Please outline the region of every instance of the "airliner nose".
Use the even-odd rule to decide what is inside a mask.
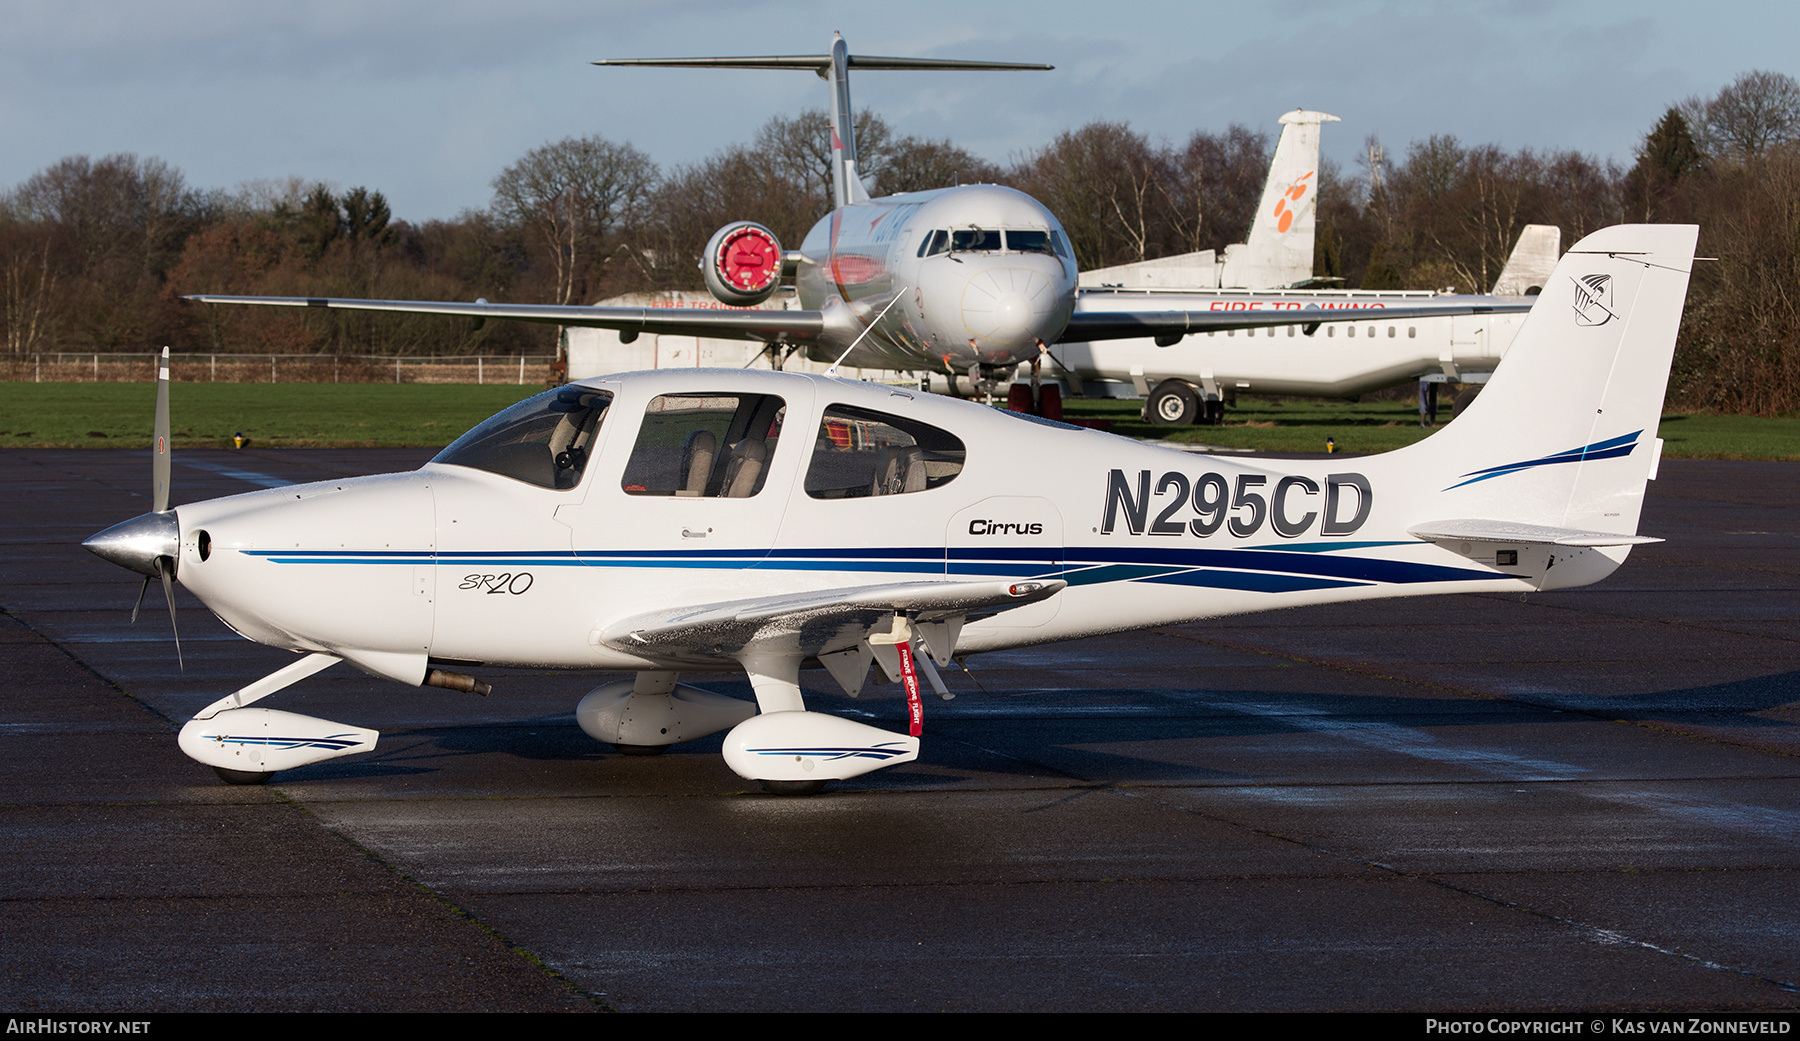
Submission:
[[[973,336],[997,343],[1019,343],[1038,337],[1054,311],[1056,302],[1053,288],[1046,278],[1037,272],[1021,268],[996,268],[976,273],[966,284],[962,300],[962,314],[965,326]]]

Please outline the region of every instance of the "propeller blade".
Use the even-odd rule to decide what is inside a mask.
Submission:
[[[171,463],[169,454],[170,426],[169,388],[170,370],[170,349],[165,345],[162,352],[158,378],[153,433],[153,512],[161,513],[167,511],[169,500]]]
[[[172,568],[161,566],[162,560],[168,558],[159,558],[159,571],[165,596],[169,611],[172,631],[174,637],[179,669],[184,672],[185,668],[181,653],[178,628],[176,618],[176,606],[173,600],[173,591]]]
[[[134,625],[138,618],[143,600],[147,592],[152,578],[147,575],[140,588],[138,596],[132,612],[131,621]]]

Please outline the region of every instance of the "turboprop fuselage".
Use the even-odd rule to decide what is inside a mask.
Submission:
[[[1033,359],[1062,334],[1075,307],[1076,265],[1059,222],[1043,205],[1021,192],[1001,186],[975,185],[877,198],[835,209],[812,228],[803,242],[795,283],[800,306],[828,315],[840,308],[871,326],[844,359],[849,365],[962,373],[974,366],[1004,367]],[[842,349],[818,346],[808,353],[816,360],[834,362]]]

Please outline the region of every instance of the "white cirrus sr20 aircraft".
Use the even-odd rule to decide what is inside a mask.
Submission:
[[[634,671],[635,677],[592,690],[576,710],[585,731],[628,752],[646,753],[722,730],[728,766],[776,792],[799,793],[919,756],[920,695],[954,656],[1303,604],[1478,591],[1532,591],[1584,585],[1608,576],[1637,544],[1640,507],[1660,454],[1657,426],[1697,236],[1693,226],[1616,226],[1586,237],[1565,255],[1484,394],[1444,432],[1389,455],[1296,462],[1199,456],[939,396],[820,376],[742,370],[665,370],[584,380],[529,398],[471,430],[418,471],[266,490],[168,508],[168,370],[158,384],[154,510],[89,538],[90,550],[165,584],[177,580],[241,635],[298,654],[293,664],[210,705],[182,729],[181,749],[235,783],[374,747],[374,731],[251,704],[339,661],[402,683],[482,689],[466,670],[486,665]],[[802,669],[824,667],[849,696],[860,694],[872,668],[905,686],[913,724],[905,735],[807,709],[798,683]],[[755,704],[680,684],[683,674],[747,673]]]
[[[616,307],[207,295],[186,297],[197,302],[438,314],[618,330],[628,344],[642,333],[757,341],[800,348],[815,360],[868,368],[934,372],[986,384],[1023,362],[1035,362],[1055,343],[1150,337],[1166,347],[1189,333],[1354,320],[1352,315],[1163,309],[1076,311],[1077,265],[1057,217],[1031,196],[1000,185],[970,185],[871,198],[857,172],[854,127],[847,79],[850,68],[898,70],[1011,70],[1051,68],[1043,65],[851,55],[840,36],[825,55],[610,60],[595,64],[816,71],[831,87],[833,210],[811,229],[797,251],[786,251],[767,227],[748,221],[732,221],[712,235],[700,261],[708,289],[724,304],[747,308],[768,299],[791,273],[801,308],[790,310]],[[1387,309],[1386,319],[1524,311],[1529,305],[1476,304]]]

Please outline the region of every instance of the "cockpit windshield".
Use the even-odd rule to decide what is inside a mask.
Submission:
[[[571,489],[578,484],[613,396],[608,392],[571,384],[535,395],[499,413],[467,432],[432,459],[434,463],[467,466],[549,489]]]
[[[1050,233],[1046,231],[1016,230],[1007,230],[1006,235],[1007,248],[1013,252],[1053,254]]]
[[[1067,251],[1059,233],[1045,230],[1011,230],[966,228],[962,229],[938,229],[927,234],[919,249],[919,257],[928,257],[948,253],[971,252],[996,252],[1035,253],[1067,257]]]
[[[951,231],[951,248],[953,252],[974,252],[997,251],[1002,248],[1001,232],[994,229],[960,229]]]

